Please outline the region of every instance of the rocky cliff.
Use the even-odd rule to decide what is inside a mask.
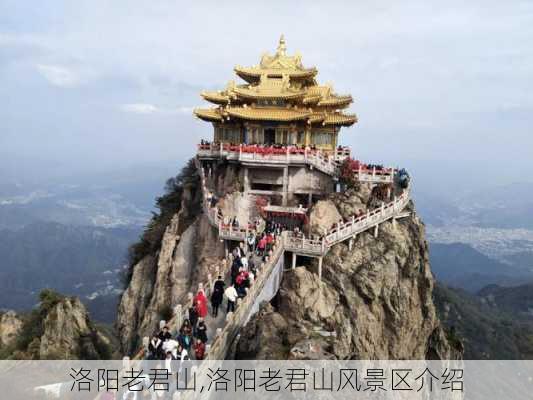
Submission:
[[[111,340],[96,328],[92,322],[85,307],[78,298],[62,296],[49,290],[45,290],[40,294],[41,302],[39,307],[28,314],[17,315],[13,312],[6,312],[0,319],[0,331],[2,335],[1,358],[28,359],[109,359],[112,355]]]
[[[109,344],[109,340],[95,328],[90,319],[87,311],[85,307],[78,298],[64,298],[55,305],[48,313],[43,322],[43,334],[40,339],[39,354],[39,359],[92,359],[109,358],[111,355],[108,348]]]
[[[411,204],[409,217],[398,220],[394,226],[391,221],[380,225],[377,238],[372,230],[357,236],[350,250],[348,241],[335,245],[324,258],[322,281],[317,277],[315,263],[311,262],[285,273],[275,308],[270,305],[264,306],[242,331],[236,352],[236,358],[268,359],[400,359],[455,358],[461,357],[460,348],[455,349],[448,342],[436,313],[432,297],[434,282],[428,259],[428,248],[425,238],[424,227]],[[339,214],[347,218],[359,209],[364,209],[375,200],[367,186],[355,191],[332,195],[328,201],[320,202],[320,220],[327,221]],[[325,227],[313,226],[318,231]],[[319,221],[311,215],[311,220]]]
[[[214,274],[216,265],[224,254],[224,249],[218,238],[217,233],[210,225],[205,215],[201,214],[201,190],[196,170],[191,164],[182,171],[182,181],[173,190],[179,193],[180,201],[173,210],[167,210],[170,214],[170,221],[164,228],[164,232],[156,250],[145,255],[137,262],[132,265],[132,272],[119,306],[117,324],[123,354],[133,354],[140,344],[142,337],[152,335],[159,325],[159,320],[171,318],[173,306],[185,302],[189,292],[196,290],[198,283],[204,280],[210,272]]]
[[[300,258],[301,266],[285,273],[275,306],[267,305],[243,329],[236,347],[235,358],[282,359],[287,358],[390,359],[455,358],[461,356],[449,345],[435,312],[432,296],[434,282],[428,259],[428,250],[423,225],[410,204],[410,215],[393,224],[389,222],[380,225],[378,237],[374,237],[373,232],[365,232],[357,237],[350,248],[347,241],[334,246],[324,258],[322,280],[318,279],[316,260]],[[215,231],[201,212],[201,194],[195,168],[189,167],[187,183],[175,188],[181,194],[179,203],[171,212],[156,250],[146,253],[132,265],[132,272],[120,304],[117,326],[123,353],[132,354],[139,347],[141,338],[151,334],[157,329],[159,320],[171,318],[173,306],[184,301],[187,296],[225,254]],[[322,233],[342,217],[347,219],[357,212],[363,212],[380,204],[376,191],[366,184],[342,193],[336,193],[316,204],[310,216],[312,234]],[[239,171],[219,167],[210,174],[211,184],[216,188],[217,196],[226,195],[225,201],[229,201],[232,190],[239,190],[238,179]]]

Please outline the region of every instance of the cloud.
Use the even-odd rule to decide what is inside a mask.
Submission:
[[[163,114],[181,114],[192,115],[193,111],[196,107],[185,106],[181,106],[170,108],[165,108],[157,106],[152,104],[146,103],[131,103],[129,104],[124,104],[120,106],[120,109],[125,112],[135,113],[140,114],[152,114],[156,113]]]
[[[176,113],[177,112],[181,114],[192,114],[194,109],[198,107],[193,107],[181,106],[176,109]]]
[[[156,112],[161,111],[157,107],[152,104],[142,103],[132,103],[130,104],[124,104],[120,106],[121,110],[125,112],[127,112],[139,114],[152,114]]]
[[[54,65],[50,65],[38,64],[36,67],[40,74],[50,83],[55,86],[66,88],[71,88],[79,85],[80,79],[78,75],[72,71],[62,66]]]

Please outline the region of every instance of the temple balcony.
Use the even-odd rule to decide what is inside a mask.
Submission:
[[[248,166],[265,167],[303,166],[307,165],[336,179],[340,172],[340,166],[345,160],[350,158],[350,148],[340,148],[331,153],[320,150],[315,150],[308,147],[285,146],[279,147],[273,146],[251,145],[242,144],[238,145],[231,145],[227,143],[199,144],[197,154],[199,160],[210,160],[223,159],[238,162]],[[357,162],[357,168],[352,171],[361,182],[382,183],[391,183],[394,178],[395,168],[379,168]]]
[[[202,160],[219,159],[225,159],[231,161],[237,161],[241,163],[253,166],[267,166],[308,165],[331,176],[336,176],[338,172],[338,167],[350,154],[349,149],[343,148],[330,153],[319,150],[314,150],[308,147],[304,148],[293,146],[286,146],[280,147],[270,146],[248,145],[243,144],[237,145],[232,145],[225,143],[220,143],[216,144],[202,144],[198,145],[198,158]]]

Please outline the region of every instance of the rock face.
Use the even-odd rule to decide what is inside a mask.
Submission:
[[[250,198],[249,198],[240,192],[234,192],[229,194],[224,198],[220,201],[219,205],[222,211],[223,215],[228,216],[234,217],[238,220],[239,226],[246,226],[250,218],[250,213],[249,211],[251,208]]]
[[[152,335],[157,328],[161,319],[168,318],[177,304],[184,303],[188,293],[196,290],[198,283],[204,280],[209,272],[214,273],[215,265],[224,254],[223,245],[219,242],[217,234],[203,214],[191,218],[191,215],[196,215],[201,206],[201,193],[199,187],[192,185],[185,188],[180,209],[172,218],[164,233],[159,251],[155,254],[147,255],[134,266],[131,279],[121,299],[118,312],[117,325],[123,354],[132,354],[140,345],[142,337]]]
[[[371,232],[362,233],[356,239],[350,251],[347,241],[334,246],[324,258],[322,282],[318,277],[314,260],[309,266],[285,272],[280,290],[277,311],[269,305],[256,315],[241,332],[241,337],[237,346],[236,358],[281,359],[305,358],[366,359],[401,359],[454,358],[460,357],[449,345],[443,332],[432,299],[434,280],[430,269],[423,225],[411,207],[412,215],[398,221],[395,227],[390,221],[380,225],[378,238],[374,238]],[[341,214],[346,210],[363,207],[372,200],[369,196],[370,190],[363,190],[350,198],[337,193],[330,201],[344,205]]]
[[[98,359],[102,357],[100,348],[102,343],[106,343],[106,339],[95,329],[90,320],[87,311],[85,307],[78,298],[64,298],[53,307],[48,313],[43,322],[43,334],[40,339],[40,346],[39,351],[40,359]]]
[[[16,336],[22,326],[22,322],[15,312],[11,311],[8,311],[0,315],[0,347],[10,346],[16,338]]]
[[[337,223],[341,219],[341,215],[337,209],[334,203],[330,200],[319,200],[313,207],[311,211],[309,219],[310,229],[310,234],[320,235],[324,234],[324,232],[330,229],[333,224]]]

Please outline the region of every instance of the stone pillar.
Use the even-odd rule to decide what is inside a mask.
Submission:
[[[292,255],[292,269],[295,269],[296,265],[297,257],[296,253],[293,252]]]
[[[308,195],[308,201],[307,208],[311,208],[312,204],[312,193],[311,191]]]
[[[378,229],[379,225],[375,225],[374,230],[374,237],[377,238],[378,236]]]
[[[226,240],[224,240],[224,244],[225,256],[227,258],[229,254],[228,244]]]
[[[318,262],[318,271],[319,279],[323,278],[322,277],[322,267],[323,257],[319,257]]]
[[[287,206],[288,194],[288,179],[289,181],[288,174],[288,166],[287,166],[283,168],[283,187],[282,200],[282,204],[283,206]]]

